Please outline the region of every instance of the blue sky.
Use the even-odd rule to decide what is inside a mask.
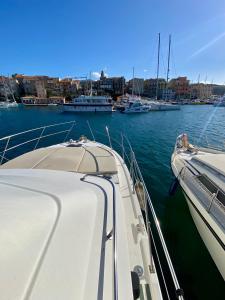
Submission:
[[[1,36],[0,59],[0,74],[20,73],[29,74],[45,74],[51,76],[82,76],[88,74],[91,70],[95,75],[103,68],[109,76],[123,75],[129,79],[132,75],[132,67],[135,66],[135,75],[147,78],[156,76],[157,43],[157,34],[161,31],[162,41],[162,47],[160,75],[165,76],[168,42],[168,34],[172,33],[172,56],[170,77],[186,75],[193,81],[197,81],[198,74],[201,74],[201,81],[225,83],[225,0],[110,0],[63,0],[7,0],[0,2],[0,30]]]

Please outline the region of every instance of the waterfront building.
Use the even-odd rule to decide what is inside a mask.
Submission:
[[[59,82],[59,78],[57,77],[48,77],[46,85],[47,97],[56,96],[57,96],[61,95],[61,91]]]
[[[190,87],[190,94],[192,99],[206,99],[211,98],[213,89],[213,86],[210,84],[197,83],[195,84],[191,84]]]
[[[156,97],[157,79],[155,79],[149,78],[151,79],[146,79],[144,82],[144,96],[151,98],[155,98]],[[165,90],[166,84],[166,80],[162,78],[159,78],[158,81],[158,99],[161,99],[162,97],[162,92],[164,88]]]
[[[19,87],[18,82],[11,77],[0,76],[0,98],[11,98],[12,96],[17,97],[19,96]]]
[[[128,92],[131,93],[132,93],[132,89],[133,90],[133,94],[139,95],[143,95],[144,93],[144,79],[142,78],[134,78],[128,81]]]
[[[45,87],[45,82],[42,80],[36,80],[35,83],[36,93],[38,98],[46,98],[47,96],[46,88]]]
[[[211,84],[212,90],[212,94],[214,95],[223,96],[225,93],[225,85]]]
[[[99,80],[95,82],[95,84],[98,94],[108,94],[114,97],[121,95],[124,93],[125,85],[125,78],[123,77],[106,77],[103,70],[102,72],[101,70],[101,76]]]
[[[44,93],[42,89],[46,87],[47,79],[48,81],[48,76],[29,76],[21,74],[18,74],[14,76],[15,80],[17,80],[19,84],[23,91],[24,95],[30,95],[37,96],[37,87],[38,85],[38,90],[40,87],[40,91],[39,89],[38,92]],[[42,81],[42,82],[40,85],[39,82]]]
[[[167,101],[171,100],[174,100],[176,95],[176,94],[172,89],[168,88],[164,88],[162,91],[162,100],[169,100]]]
[[[189,80],[186,78],[188,77],[179,77],[170,80],[168,86],[171,90],[175,92],[176,98],[177,99],[185,99],[190,98],[190,89]]]

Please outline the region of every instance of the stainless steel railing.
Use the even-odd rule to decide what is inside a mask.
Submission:
[[[106,135],[96,130],[91,129],[91,135],[93,136],[95,132],[108,138],[110,148],[114,149],[120,154],[127,166],[130,171],[133,191],[134,192],[136,182],[142,182],[144,189],[144,209],[146,230],[148,235],[149,244],[150,262],[150,272],[155,272],[153,260],[153,254],[152,250],[153,245],[156,253],[156,258],[159,264],[159,269],[161,273],[166,295],[168,299],[175,299],[174,295],[177,299],[182,300],[184,299],[183,295],[183,291],[180,286],[167,248],[165,240],[162,233],[161,228],[150,197],[139,166],[130,142],[126,135],[121,133],[121,141],[116,140],[110,136],[109,128],[106,126]],[[171,297],[170,294],[171,287],[168,287],[166,275],[164,273],[164,264],[160,262],[160,257],[159,252],[163,251],[164,256],[174,287],[174,293]],[[156,232],[158,236],[159,242],[159,246],[155,241],[151,227],[150,221],[149,210],[151,213],[152,219],[155,226]],[[88,123],[88,127],[91,128],[89,122]],[[113,142],[116,145],[113,148]],[[161,249],[158,251],[159,247]]]
[[[216,191],[212,192],[200,181],[199,176],[195,175],[191,172],[187,166],[185,166],[182,170],[180,174],[180,176],[184,182],[191,190],[196,196],[201,203],[202,205],[208,213],[212,215],[219,225],[223,227],[225,229],[224,217],[225,215],[225,208],[224,204],[221,200],[220,202],[220,197],[223,197],[225,200],[225,196],[224,192],[211,181],[212,186],[214,186],[215,190]],[[211,180],[208,177],[207,180]]]
[[[34,145],[30,149],[30,151],[33,150],[37,149],[40,142],[43,139],[49,138],[53,136],[65,134],[61,142],[65,142],[69,136],[76,123],[75,121],[71,121],[41,127],[25,131],[4,137],[0,139],[0,165],[6,161],[10,160],[5,155],[11,151],[26,145],[29,144],[33,143]],[[47,129],[51,129],[51,132],[46,133]],[[36,134],[35,136],[30,137],[29,134]],[[17,139],[22,142],[17,143],[16,144],[16,139]],[[60,128],[63,130],[58,130],[56,129]],[[27,138],[24,137],[27,136]]]

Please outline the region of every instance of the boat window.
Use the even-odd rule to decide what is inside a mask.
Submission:
[[[197,175],[198,180],[212,193],[217,193],[218,188],[213,184],[213,183],[206,175],[202,174],[198,176]]]

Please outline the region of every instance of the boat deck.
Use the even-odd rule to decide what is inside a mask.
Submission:
[[[77,144],[59,145],[55,147],[42,148],[29,152],[10,161],[0,166],[1,169],[40,169],[57,170],[81,173],[90,174],[113,174],[117,173],[117,169],[115,164],[115,160],[111,152],[99,146],[93,144],[93,147],[88,146],[83,143]]]

